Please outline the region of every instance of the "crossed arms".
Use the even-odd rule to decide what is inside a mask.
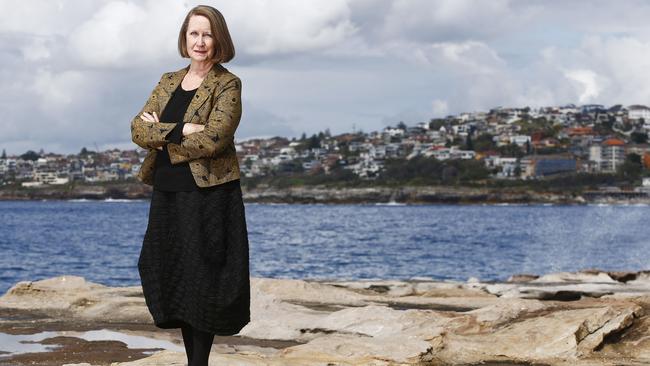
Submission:
[[[204,103],[211,103],[210,110],[202,130],[190,128],[183,128],[183,138],[177,143],[178,139],[174,138],[175,133],[171,133],[174,129],[178,132],[178,123],[152,121],[145,113],[152,113],[160,110],[159,100],[162,87],[161,84],[166,75],[162,76],[157,86],[153,90],[144,106],[131,122],[132,141],[141,147],[149,149],[156,149],[167,144],[171,163],[176,164],[202,158],[214,157],[222,152],[234,142],[234,134],[241,118],[241,80],[236,76],[227,81],[222,87],[215,87],[213,95]]]

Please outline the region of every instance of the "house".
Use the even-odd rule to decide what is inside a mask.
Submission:
[[[347,169],[351,169],[355,174],[361,178],[369,179],[376,178],[383,167],[383,164],[380,162],[372,160],[361,160],[356,164],[348,165],[343,168]]]
[[[628,118],[631,120],[638,120],[642,119],[645,121],[650,121],[650,110],[647,106],[641,105],[629,105],[631,106],[627,107],[628,113]]]
[[[433,157],[438,160],[446,160],[451,158],[451,150],[452,149],[444,147],[434,146],[424,152],[423,155],[426,157]]]
[[[519,165],[518,159],[514,157],[502,157],[498,155],[493,155],[485,158],[484,160],[485,166],[489,169],[497,169],[496,178],[507,178],[516,176],[516,170]]]
[[[402,136],[404,135],[406,131],[400,128],[394,128],[390,126],[388,126],[384,128],[383,132],[389,136],[391,137]]]
[[[464,125],[454,125],[452,126],[453,134],[457,136],[464,137],[466,137],[469,133],[471,129],[471,126],[467,124],[462,124]]]
[[[603,105],[597,104],[586,104],[581,107],[581,113],[584,114],[596,114],[607,113],[607,109]]]
[[[610,138],[602,142],[600,146],[601,147],[601,151],[600,170],[604,172],[616,172],[618,167],[625,161],[625,142],[619,139],[614,138]]]
[[[449,148],[437,146],[433,146],[421,154],[427,157],[433,157],[438,160],[457,159],[463,159],[468,160],[476,158],[476,152],[469,150],[463,150],[455,148],[456,147]]]
[[[418,122],[416,126],[424,130],[429,130],[429,123],[427,122]]]
[[[515,144],[521,147],[526,145],[526,143],[531,143],[531,136],[525,135],[498,135],[500,136],[495,136],[497,144],[497,146],[501,146],[511,144]]]
[[[575,158],[567,155],[538,155],[534,156],[523,157],[521,160],[526,162],[525,169],[522,169],[522,178],[542,177],[562,173],[575,173],[577,170],[577,162]]]

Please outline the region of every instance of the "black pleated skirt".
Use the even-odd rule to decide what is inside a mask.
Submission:
[[[153,190],[149,213],[148,224],[140,254],[138,264],[145,301],[157,327],[165,329],[181,327],[185,324],[216,335],[235,335],[250,321],[250,297],[249,248],[244,206],[239,179],[220,185],[187,192],[172,192]]]

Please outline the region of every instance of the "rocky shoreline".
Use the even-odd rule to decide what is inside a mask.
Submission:
[[[460,282],[424,280],[324,281],[261,278],[251,277],[251,322],[236,336],[215,338],[211,359],[211,365],[276,365],[280,366],[347,365],[650,365],[650,272],[613,272],[586,270],[572,273],[565,272],[542,275],[517,275],[504,282],[483,282],[477,279]],[[22,281],[10,288],[0,300],[0,351],[18,337],[40,335],[43,339],[28,341],[32,345],[50,345],[58,347],[47,352],[0,353],[0,365],[110,365],[114,366],[185,365],[185,356],[179,329],[163,330],[154,327],[139,286],[112,287],[90,282],[78,276],[61,276],[38,281]]]
[[[369,203],[438,204],[493,204],[502,203],[525,204],[547,203],[555,204],[620,203],[650,203],[650,198],[641,196],[622,198],[614,194],[610,195],[604,194],[588,196],[576,195],[571,193],[539,192],[527,190],[516,190],[439,186],[372,187],[360,188],[334,188],[315,186],[300,186],[284,188],[258,188],[250,190],[243,189],[245,202],[270,203],[335,203],[346,204]],[[105,185],[90,185],[50,186],[35,188],[11,188],[3,187],[0,191],[0,200],[59,200],[82,199],[95,200],[118,199],[150,199],[152,191],[151,187],[140,183],[117,183]]]

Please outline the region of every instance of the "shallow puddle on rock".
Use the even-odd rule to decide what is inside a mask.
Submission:
[[[138,335],[132,335],[105,329],[96,330],[81,332],[72,331],[60,332],[63,335],[81,338],[88,341],[107,340],[111,340],[120,341],[126,344],[128,348],[135,349],[140,349],[147,348],[156,349],[156,348],[174,351],[185,352],[184,346],[175,344],[169,341],[156,339]]]
[[[17,335],[0,333],[0,359],[13,356],[24,353],[51,352],[59,347],[56,345],[45,345],[38,343],[45,339],[60,336],[76,337],[88,341],[119,341],[125,343],[128,348],[133,349],[163,349],[181,352],[185,351],[184,347],[165,340],[160,340],[143,336],[136,335],[132,335],[105,329],[80,332],[76,331],[47,331],[34,334],[24,335],[23,334]],[[157,352],[155,351],[142,352],[150,354]]]
[[[45,345],[38,343],[44,339],[59,335],[59,332],[46,331],[40,333],[23,335],[25,334],[16,335],[0,333],[0,352],[3,352],[0,357],[9,356],[21,353],[43,352],[50,351],[57,348],[59,346]]]

